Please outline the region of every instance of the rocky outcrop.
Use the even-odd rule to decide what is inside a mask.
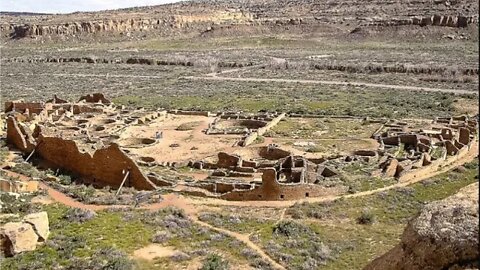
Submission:
[[[427,205],[417,217],[409,222],[401,238],[401,243],[387,253],[371,262],[364,270],[371,270],[406,269],[410,270],[421,269],[466,269],[475,265],[480,258],[478,247],[479,243],[479,212],[478,201],[479,195],[478,188],[478,182],[463,189],[457,194],[444,200],[438,201]]]
[[[38,241],[38,236],[31,225],[27,223],[15,222],[11,222],[4,225],[0,230],[0,236],[1,250],[4,256],[14,256],[14,255],[22,252],[35,250],[37,241]]]
[[[465,27],[478,23],[478,4],[471,1],[458,1],[454,4],[449,1],[427,1],[429,0],[388,2],[382,1],[345,1],[340,4],[335,2],[307,0],[251,1],[186,1],[174,4],[123,10],[98,12],[94,14],[88,13],[81,13],[61,15],[30,16],[26,19],[20,16],[5,16],[0,25],[2,36],[17,39],[28,37],[78,37],[88,35],[115,35],[129,37],[136,34],[140,36],[147,35],[174,36],[185,33],[204,36],[219,32],[220,35],[237,35],[241,32],[246,33],[271,33],[275,31],[301,30],[305,24],[310,30],[325,25],[379,26],[383,27],[408,25],[454,27]]]
[[[49,222],[47,212],[37,212],[39,213],[34,213],[26,215],[23,219],[23,221],[32,225],[37,235],[39,236],[40,240],[45,241],[48,237],[50,233],[49,228]]]
[[[83,34],[97,33],[102,32],[126,32],[135,30],[139,31],[153,29],[160,25],[160,20],[140,19],[128,19],[126,20],[110,20],[94,21],[70,22],[52,25],[32,24],[16,25],[12,26],[12,33],[9,35],[13,38],[23,38],[29,36],[63,35],[72,36]],[[170,23],[162,20],[161,25],[167,25]]]
[[[39,212],[25,216],[21,222],[11,222],[7,223],[0,228],[0,253],[4,256],[10,257],[22,252],[35,250],[39,240],[43,242],[47,240],[49,233],[49,224],[47,212]]]
[[[166,30],[171,30],[179,28],[190,28],[194,25],[215,24],[219,24],[230,21],[243,22],[251,20],[254,17],[251,14],[237,11],[216,11],[207,11],[203,14],[173,15],[163,15],[151,17],[145,14],[146,18],[107,19],[88,21],[68,21],[63,23],[53,24],[30,23],[14,25],[2,25],[2,29],[6,31],[10,31],[10,37],[14,39],[39,36],[70,36],[74,37],[79,35],[105,33],[113,33],[122,34],[132,32],[140,32],[153,31],[162,32]]]
[[[398,26],[407,25],[430,26],[439,26],[448,27],[463,28],[467,26],[478,22],[478,16],[473,16],[437,15],[431,15],[433,16],[414,17],[399,19],[377,19],[363,24],[363,26]]]

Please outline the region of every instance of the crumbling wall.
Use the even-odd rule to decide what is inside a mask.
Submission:
[[[73,114],[90,113],[102,113],[103,111],[103,109],[101,108],[96,108],[91,106],[85,105],[80,105],[77,104],[73,105]]]
[[[317,197],[327,195],[332,195],[332,189],[327,188],[312,184],[280,184],[276,179],[276,170],[273,168],[266,168],[262,176],[262,185],[250,190],[234,190],[221,196],[222,199],[237,201],[246,200],[246,201],[263,200],[269,200],[273,201],[280,200],[296,200],[308,197]],[[345,191],[338,190],[338,192],[343,192]]]
[[[219,152],[218,155],[217,167],[222,168],[238,167],[241,166],[242,162],[242,158],[240,156],[236,155],[231,155],[224,152]]]
[[[263,127],[259,128],[256,132],[253,132],[246,136],[241,144],[243,146],[247,146],[251,144],[256,140],[258,136],[262,136],[264,134],[273,127],[277,125],[286,115],[287,114],[283,113],[273,119],[269,122]]]
[[[7,192],[23,193],[27,193],[36,192],[38,189],[38,181],[33,181],[35,180],[24,182],[26,181],[18,181],[12,180],[0,179],[0,191]]]
[[[263,158],[270,160],[277,160],[289,156],[291,153],[285,150],[283,150],[277,147],[261,147],[259,151],[259,155]]]
[[[31,152],[35,147],[34,143],[30,140],[30,136],[27,135],[29,134],[25,134],[25,129],[20,128],[18,123],[13,116],[9,116],[7,120],[7,142],[13,145],[17,148],[23,152]]]
[[[84,101],[88,103],[96,103],[100,102],[104,104],[110,104],[111,102],[111,101],[105,98],[105,96],[101,93],[93,93],[95,94],[91,94],[84,96],[83,96],[79,99],[79,103],[80,101]]]
[[[171,114],[182,115],[200,116],[205,116],[207,117],[216,115],[214,114],[213,114],[208,111],[194,111],[176,110],[171,110],[167,112]]]
[[[60,98],[55,94],[52,99],[48,100],[47,103],[59,104],[63,104],[68,103],[68,101]]]
[[[407,181],[413,178],[420,177],[423,175],[427,175],[433,172],[435,172],[450,164],[456,160],[460,159],[466,155],[471,151],[478,151],[478,144],[475,139],[472,143],[466,146],[459,149],[456,155],[450,156],[445,159],[438,159],[433,161],[429,159],[429,156],[424,156],[424,164],[427,165],[417,169],[410,170],[405,172],[400,176],[398,177],[398,181],[401,182]]]
[[[38,102],[18,102],[12,101],[14,102],[5,102],[5,113],[13,111],[24,113],[28,111],[30,115],[34,113],[38,114],[44,109],[45,105],[44,103]]]
[[[92,178],[94,182],[98,181],[113,187],[118,187],[121,183],[127,171],[131,172],[124,186],[130,186],[142,190],[150,190],[155,189],[155,185],[142,173],[136,163],[121,150],[117,144],[112,144],[108,147],[96,150],[93,154],[80,152],[77,144],[73,141],[55,137],[45,137],[40,135],[38,139],[37,152],[42,158],[56,166],[78,174],[87,178]]]

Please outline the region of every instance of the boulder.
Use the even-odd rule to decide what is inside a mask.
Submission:
[[[363,269],[369,270],[382,269],[382,270],[405,269],[413,270],[420,269],[430,270],[437,269],[452,269],[452,266],[463,266],[455,269],[463,269],[474,266],[478,261],[480,255],[478,247],[479,243],[479,210],[478,201],[479,195],[478,182],[462,189],[458,194],[443,200],[431,203],[425,207],[418,216],[409,222],[401,238],[401,243],[385,254],[372,262]]]
[[[23,220],[27,223],[31,224],[38,235],[41,241],[45,241],[48,237],[50,232],[49,229],[49,222],[47,212],[43,211],[43,212],[34,213],[26,215]]]
[[[15,222],[11,222],[4,225],[0,229],[0,239],[1,247],[0,245],[1,252],[6,256],[13,256],[17,254],[22,252],[35,250],[37,242],[39,238],[31,225],[27,223]]]

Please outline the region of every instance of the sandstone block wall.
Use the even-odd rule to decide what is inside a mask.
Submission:
[[[38,189],[38,181],[30,181],[26,182],[20,181],[12,181],[4,179],[0,179],[0,191],[6,192],[25,193],[36,192]]]
[[[59,167],[76,173],[84,177],[91,178],[101,183],[116,187],[120,185],[127,171],[131,171],[129,177],[125,185],[129,186],[142,190],[151,190],[155,189],[155,185],[142,173],[136,163],[124,152],[115,143],[105,148],[96,150],[93,154],[80,152],[78,147],[74,141],[64,139],[55,137],[45,137],[40,135],[37,145],[37,153],[44,159]]]
[[[256,132],[253,132],[249,135],[244,138],[242,143],[241,145],[245,147],[251,144],[256,140],[258,136],[262,136],[264,134],[269,130],[278,124],[286,115],[287,114],[283,113],[273,119],[269,122],[263,127],[259,128]]]
[[[30,140],[29,136],[25,132],[25,130],[20,128],[19,124],[12,115],[7,120],[7,142],[13,145],[20,150],[27,153],[31,152],[35,147],[34,143]]]
[[[244,200],[248,201],[263,200],[269,200],[273,201],[280,200],[295,200],[310,197],[314,197],[323,196],[328,194],[332,195],[332,190],[327,188],[312,184],[280,184],[276,179],[276,170],[273,168],[269,168],[264,170],[262,177],[262,185],[249,190],[234,190],[221,196],[222,199],[237,201]]]

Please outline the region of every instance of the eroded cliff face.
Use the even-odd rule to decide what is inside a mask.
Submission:
[[[371,27],[382,27],[412,25],[417,26],[465,27],[478,24],[478,4],[466,1],[435,1],[421,0],[413,2],[397,1],[370,1],[354,0],[338,3],[330,1],[322,2],[307,0],[288,1],[284,0],[276,1],[265,0],[245,1],[225,1],[199,1],[149,7],[91,13],[78,13],[63,15],[50,15],[23,17],[1,16],[3,24],[0,24],[0,30],[3,37],[18,39],[28,37],[53,37],[57,36],[72,37],[96,34],[130,35],[137,33],[144,35],[169,36],[181,33],[202,33],[217,29],[234,26],[265,27],[275,27],[304,24],[310,26],[325,24]]]
[[[423,209],[419,216],[409,222],[401,238],[401,243],[387,253],[371,262],[364,270],[406,269],[412,270],[419,269],[473,269],[478,269],[478,261],[480,257],[478,248],[479,240],[479,212],[478,201],[479,195],[478,182],[464,188],[457,194],[446,199],[429,204]]]
[[[253,20],[253,14],[232,10],[234,11],[210,11],[200,14],[176,14],[165,16],[164,14],[156,16],[149,14],[142,14],[146,18],[110,19],[106,19],[82,21],[69,21],[60,23],[56,22],[35,22],[20,24],[4,24],[0,25],[0,30],[4,36],[8,35],[11,39],[16,39],[28,37],[57,36],[69,36],[73,37],[88,34],[100,34],[105,33],[120,34],[124,34],[132,32],[155,32],[159,34],[167,35],[176,29],[187,28],[195,28],[209,30],[206,25],[232,23],[243,23]]]

